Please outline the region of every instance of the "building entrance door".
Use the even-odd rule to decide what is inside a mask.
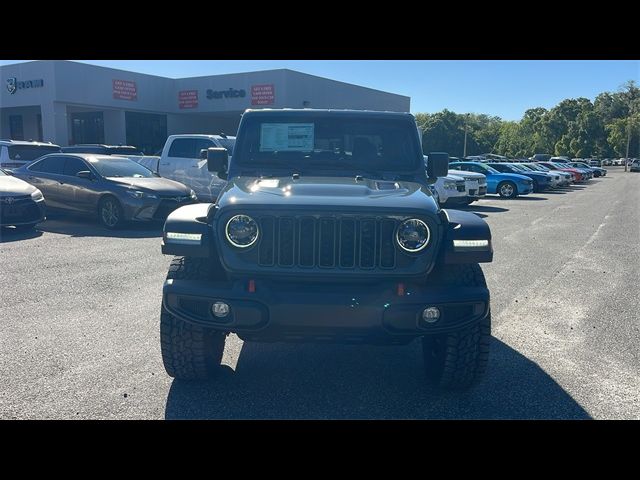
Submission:
[[[104,144],[104,125],[103,112],[76,112],[71,114],[72,128],[72,135],[71,144]]]
[[[126,134],[126,144],[135,146],[142,150],[146,155],[154,155],[157,151],[162,149],[167,138],[167,119],[166,115],[141,113],[137,112],[125,112]]]

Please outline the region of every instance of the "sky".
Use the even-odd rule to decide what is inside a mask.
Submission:
[[[411,113],[427,112],[432,113],[446,109],[461,113],[482,113],[499,116],[507,120],[519,120],[527,109],[537,107],[551,108],[565,98],[585,97],[593,100],[602,91],[615,91],[625,82],[632,79],[640,83],[640,61],[622,60],[597,60],[575,61],[558,60],[540,61],[502,60],[498,61],[482,60],[334,60],[237,60],[82,60],[86,63],[173,78],[179,78],[282,68],[286,68],[390,92],[411,96]],[[0,65],[20,62],[15,60],[0,60]]]

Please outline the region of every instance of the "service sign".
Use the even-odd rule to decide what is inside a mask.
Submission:
[[[113,97],[114,99],[134,101],[137,100],[137,89],[136,82],[132,81],[124,80],[113,79]]]
[[[258,105],[271,105],[275,103],[275,99],[274,84],[261,84],[259,85],[252,85],[251,90],[251,103],[253,106]]]
[[[180,109],[190,109],[198,107],[198,90],[184,90],[178,92],[178,100]]]

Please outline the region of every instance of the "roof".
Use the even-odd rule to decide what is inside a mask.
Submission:
[[[15,145],[44,146],[48,146],[59,147],[58,145],[48,142],[26,141],[18,140],[4,139],[0,139],[0,145]]]
[[[310,116],[322,116],[326,115],[337,116],[379,117],[406,118],[414,118],[413,114],[406,112],[380,111],[366,110],[332,109],[293,109],[283,108],[281,109],[257,109],[259,110],[249,109],[245,110],[245,114],[249,114],[252,116],[267,116],[280,115],[285,116],[289,115]]]

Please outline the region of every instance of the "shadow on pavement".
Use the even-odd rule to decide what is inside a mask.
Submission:
[[[5,227],[0,227],[0,243],[6,243],[30,239],[36,238],[41,236],[42,232],[35,229],[31,229],[27,230]]]
[[[591,417],[559,385],[536,364],[495,338],[492,344],[489,372],[481,384],[464,393],[441,393],[425,383],[419,341],[405,347],[370,347],[337,345],[244,343],[235,371],[226,366],[216,380],[201,383],[174,380],[169,391],[165,412],[166,419],[350,419],[402,418],[433,419],[509,418],[518,419],[587,419]]]
[[[133,223],[127,224],[120,228],[115,230],[110,230],[104,227],[94,219],[79,217],[61,216],[57,216],[49,218],[44,222],[38,225],[36,229],[46,232],[68,235],[74,237],[82,237],[86,236],[95,237],[141,238],[149,238],[162,236],[162,223]]]

